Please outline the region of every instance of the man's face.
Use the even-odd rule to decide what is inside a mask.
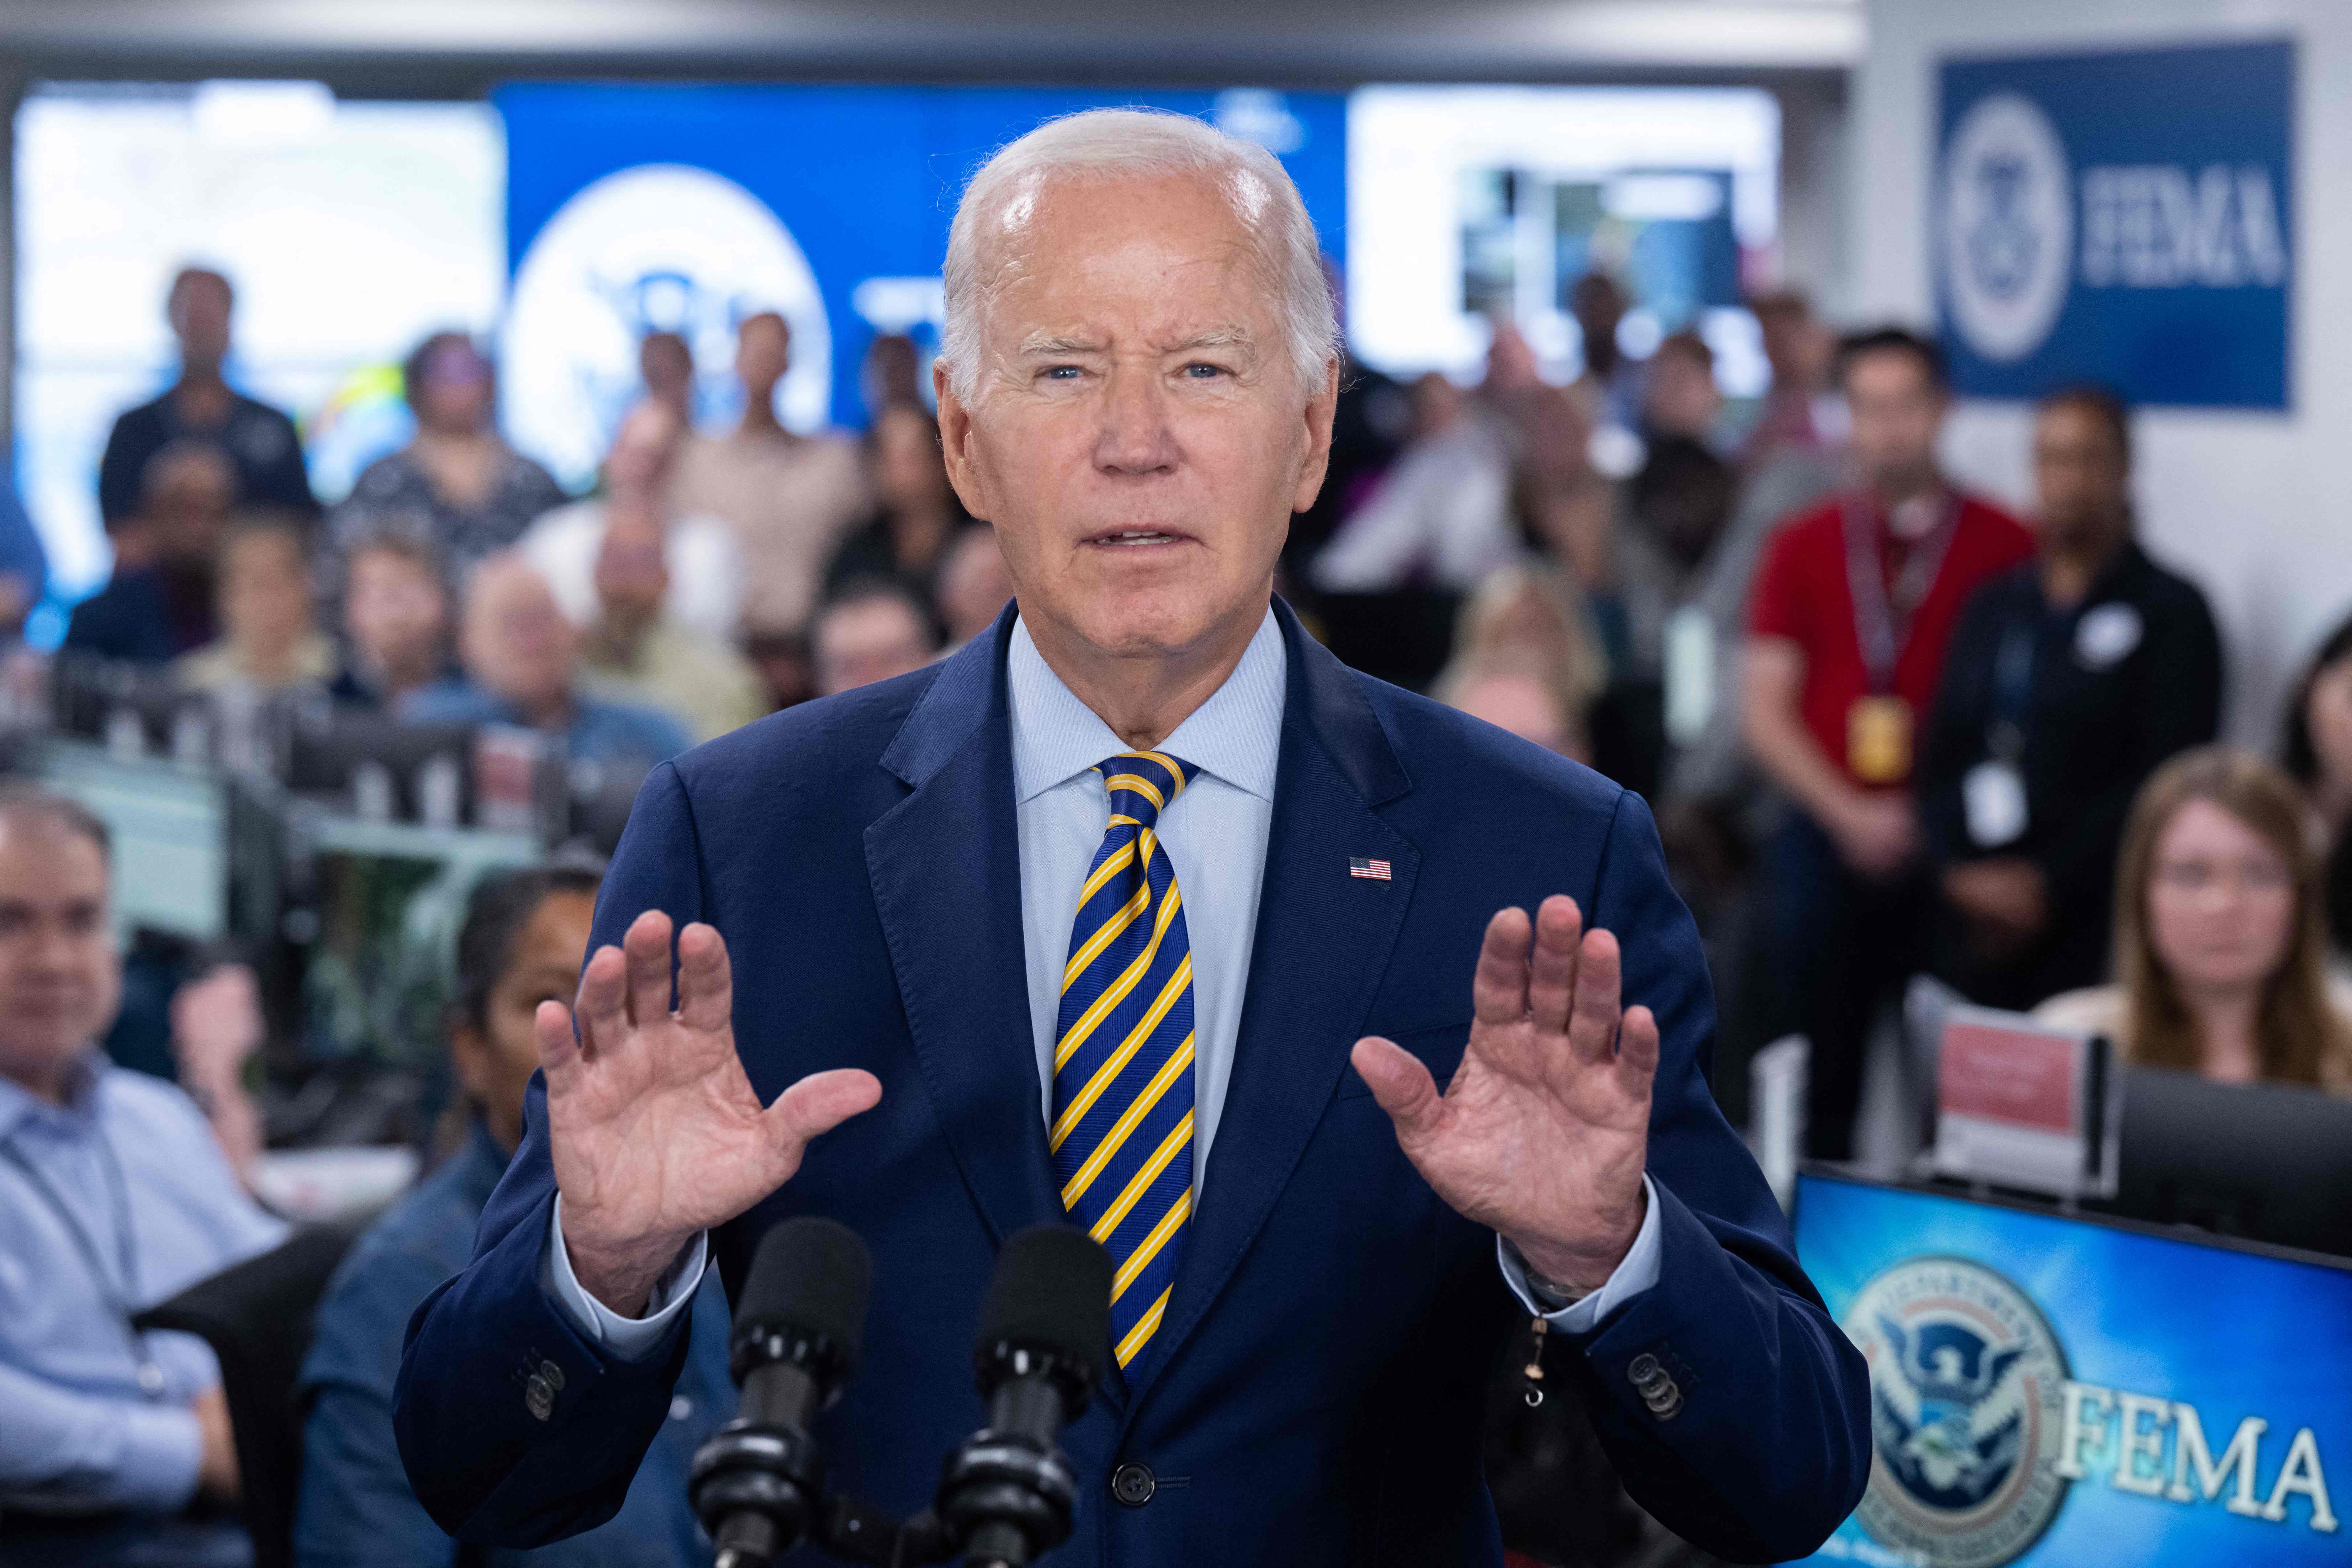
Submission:
[[[946,497],[936,421],[918,407],[893,404],[877,416],[873,429],[873,464],[875,489],[884,505],[898,511],[935,510],[945,504]]]
[[[577,634],[559,607],[544,578],[519,559],[493,559],[478,569],[469,593],[463,632],[464,653],[469,673],[481,687],[529,713],[567,700],[577,660]]]
[[[430,668],[439,659],[447,616],[446,596],[436,573],[423,562],[402,552],[379,548],[362,550],[352,558],[345,605],[346,630],[363,658],[373,668],[407,674]]]
[[[911,603],[894,595],[878,595],[833,605],[820,614],[813,634],[819,694],[830,695],[910,672],[927,664],[933,655],[929,634]]]
[[[2070,543],[2096,530],[2124,509],[2128,474],[2124,456],[2107,422],[2079,404],[2059,403],[2044,410],[2036,422],[2033,449],[2039,518],[2044,532],[2056,543]]]
[[[1613,346],[1617,331],[1627,310],[1626,298],[1614,281],[1601,273],[1591,273],[1579,279],[1570,293],[1571,310],[1588,342],[1599,342]]]
[[[67,1066],[113,1020],[121,999],[121,971],[108,921],[109,876],[104,858],[93,841],[43,815],[18,813],[0,816],[0,1075],[48,1090]]]
[[[935,596],[951,644],[960,645],[987,630],[1014,591],[992,529],[982,524],[968,527],[952,544],[940,570]]]
[[[772,388],[790,367],[790,329],[780,316],[761,313],[743,321],[739,329],[736,363],[737,378],[749,392]]]
[[[217,277],[193,273],[179,282],[168,305],[169,324],[181,347],[184,362],[196,365],[215,366],[225,358],[229,346],[232,297],[226,286]]]
[[[1687,349],[1663,350],[1653,358],[1643,401],[1648,424],[1658,433],[1703,439],[1711,432],[1722,405],[1710,365]]]
[[[982,264],[996,285],[982,321],[973,400],[967,406],[936,371],[949,473],[968,510],[992,522],[1032,630],[1077,641],[1113,658],[1166,658],[1234,634],[1262,616],[1290,515],[1312,503],[1328,459],[1336,374],[1302,386],[1277,325],[1263,259],[1224,192],[1199,177],[1051,183],[1012,205],[1018,219],[982,239]]]
[[[669,584],[663,531],[648,500],[616,496],[608,503],[606,530],[594,567],[594,585],[607,620],[627,629],[647,625],[657,616]]]
[[[283,653],[312,630],[310,578],[299,545],[290,535],[272,531],[257,531],[235,536],[222,556],[219,589],[221,618],[226,637],[234,644],[256,653],[273,656]]]
[[[226,457],[214,447],[187,444],[158,455],[148,473],[142,509],[152,525],[153,546],[159,559],[181,564],[209,561],[216,554],[236,494],[236,477]]]
[[[624,417],[615,434],[602,471],[609,491],[646,492],[657,488],[666,478],[684,430],[674,415],[660,402],[649,400],[637,403]]]
[[[1851,445],[1865,480],[1875,487],[1901,490],[1921,485],[1935,473],[1937,443],[1948,399],[1916,355],[1905,350],[1880,350],[1857,355],[1846,366],[1844,384],[1851,416]]]

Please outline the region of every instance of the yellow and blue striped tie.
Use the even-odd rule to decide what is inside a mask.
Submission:
[[[1096,766],[1106,781],[1110,813],[1105,837],[1080,892],[1058,1014],[1050,1146],[1064,1207],[1115,1259],[1111,1337],[1122,1369],[1134,1363],[1160,1327],[1191,1215],[1194,1112],[1194,1009],[1189,942],[1173,868],[1156,837],[1158,817],[1199,770],[1161,752],[1119,753]]]

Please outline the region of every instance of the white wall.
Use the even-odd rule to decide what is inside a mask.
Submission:
[[[1933,302],[1928,242],[1937,63],[1948,55],[2294,36],[2298,40],[2294,271],[2290,300],[2292,411],[2285,415],[2155,409],[2139,416],[2137,489],[2145,540],[2158,555],[2200,581],[2212,599],[2231,657],[2227,735],[2266,749],[2273,744],[2284,694],[2307,648],[2352,606],[2352,3],[2331,0],[1870,0],[1867,51],[1855,83],[1851,122],[1857,160],[1853,205],[1853,275],[1860,316],[1930,321]],[[1946,456],[1960,479],[2022,506],[2030,493],[2026,456],[2028,410],[2021,404],[1969,401],[1953,419]]]

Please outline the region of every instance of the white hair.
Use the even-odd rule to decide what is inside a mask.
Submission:
[[[944,269],[945,318],[940,355],[955,395],[969,403],[977,388],[983,314],[998,279],[984,269],[982,252],[988,240],[1025,224],[1041,190],[1055,180],[1198,176],[1215,183],[1257,245],[1274,298],[1269,301],[1301,384],[1312,390],[1322,384],[1340,353],[1335,305],[1322,269],[1319,242],[1296,186],[1273,153],[1190,116],[1171,111],[1132,108],[1091,110],[1051,120],[997,151],[969,181],[951,224]]]

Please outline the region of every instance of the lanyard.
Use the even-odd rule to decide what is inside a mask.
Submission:
[[[162,1397],[165,1376],[147,1349],[143,1334],[133,1324],[139,1274],[126,1178],[102,1126],[93,1124],[92,1130],[108,1188],[117,1242],[119,1273],[110,1278],[97,1242],[45,1175],[10,1142],[0,1142],[0,1156],[13,1165],[68,1233],[89,1271],[95,1290],[121,1326],[135,1363],[139,1385],[150,1398]]]
[[[2040,639],[2034,616],[2012,621],[2005,629],[1996,653],[1992,671],[1992,706],[1987,731],[1987,748],[1994,757],[2015,765],[2023,756]]]
[[[1893,690],[1895,668],[1909,633],[1911,617],[1932,588],[1957,528],[1958,503],[1948,492],[1936,523],[1911,546],[1889,595],[1874,533],[1875,522],[1855,498],[1849,498],[1842,510],[1848,578],[1858,644],[1873,693],[1883,695]]]

